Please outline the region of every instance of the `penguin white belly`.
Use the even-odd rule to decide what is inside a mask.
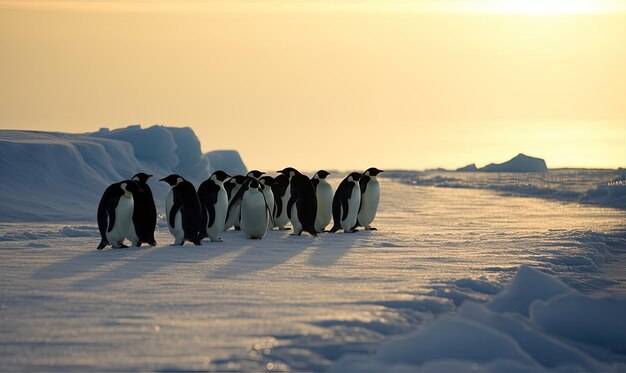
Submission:
[[[275,224],[280,228],[278,229],[284,230],[286,225],[289,221],[289,218],[287,212],[287,204],[290,197],[290,192],[291,191],[287,190],[282,198],[282,210],[275,220]]]
[[[299,220],[297,207],[296,203],[294,203],[291,209],[291,221],[293,229],[293,234],[297,235],[301,233],[303,228],[301,223]]]
[[[115,222],[111,231],[106,234],[108,242],[110,243],[113,248],[120,247],[128,234],[129,228],[132,224],[132,215],[134,206],[134,202],[132,196],[123,195],[119,199],[118,204],[115,210]]]
[[[243,197],[241,207],[241,228],[242,230],[248,238],[261,239],[265,236],[268,226],[268,212],[263,194],[257,190],[248,190]]]
[[[131,216],[131,221],[129,225],[129,230],[127,236],[128,240],[131,241],[132,245],[135,246],[139,245],[140,240],[136,232],[136,230]]]
[[[357,182],[352,191],[350,199],[348,201],[348,212],[345,219],[341,220],[341,228],[345,231],[351,231],[354,226],[356,222],[358,211],[360,205],[361,199],[360,187]],[[342,210],[342,217],[344,213]]]
[[[265,200],[270,211],[270,213],[273,213],[274,202],[275,198],[273,193],[269,187],[266,187],[264,191],[263,189],[263,194],[265,198]],[[271,219],[268,224],[268,228],[270,229],[274,228],[274,223],[273,225]]]
[[[170,223],[170,212],[173,206],[173,192],[171,189],[166,198],[166,219],[168,223],[169,232],[174,236],[176,244],[182,244],[184,240],[184,231],[182,225],[182,215],[179,209],[175,216],[174,223],[175,227],[173,229]]]
[[[367,229],[369,229],[371,224],[375,218],[379,202],[380,196],[380,187],[378,181],[370,180],[367,186],[365,193],[363,193],[362,198],[360,211],[358,215],[358,220],[360,224]]]
[[[209,237],[212,241],[220,241],[219,234],[224,231],[225,225],[225,219],[228,207],[228,200],[226,192],[223,186],[218,193],[218,197],[216,203],[214,207],[215,213],[215,218],[212,226],[206,226],[206,232]]]
[[[315,229],[319,232],[323,232],[326,227],[330,222],[332,217],[332,204],[333,194],[332,187],[326,182],[321,181],[316,190],[317,204],[317,213],[315,223]]]

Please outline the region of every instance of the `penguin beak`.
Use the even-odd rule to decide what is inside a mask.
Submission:
[[[159,181],[166,182],[165,178],[161,178],[163,179],[159,179]]]
[[[153,175],[147,175],[147,178],[153,177]]]

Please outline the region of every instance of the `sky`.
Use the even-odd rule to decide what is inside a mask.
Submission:
[[[193,128],[205,150],[238,149],[249,168],[278,169],[288,165],[303,169],[364,169],[368,167],[418,169],[504,162],[520,152],[545,159],[549,167],[585,167],[614,168],[626,165],[626,1],[579,0],[321,1],[243,1],[179,2],[157,1],[71,1],[9,2],[0,0],[0,129],[12,129],[81,132],[139,124],[145,127],[155,124]]]

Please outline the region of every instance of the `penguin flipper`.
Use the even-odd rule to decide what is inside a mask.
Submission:
[[[329,232],[333,233],[337,232],[340,228],[340,221],[341,209],[340,205],[339,196],[335,196],[333,199],[332,205],[333,223],[334,221],[333,226],[329,231]]]
[[[287,205],[287,215],[290,220],[291,218],[291,211],[294,204],[297,200],[298,199],[296,195],[294,194],[293,193],[290,197],[290,198]]]
[[[114,226],[116,218],[116,214],[115,213],[116,207],[113,203],[109,203],[108,205],[107,203],[107,212],[109,220],[109,222],[107,232],[111,232]]]
[[[279,198],[275,198],[275,207],[274,205],[275,215],[277,216],[281,215],[283,206],[282,205],[282,197],[277,197]]]
[[[361,194],[365,193],[367,186],[368,183],[370,179],[370,177],[366,175],[363,175],[359,180],[359,184],[361,192]]]
[[[341,202],[342,214],[342,219],[340,220],[345,220],[348,214],[349,210],[348,202],[348,198],[341,198]]]
[[[215,214],[216,216],[215,209],[215,205],[212,203],[211,203],[206,206],[206,210],[208,214],[208,222],[207,226],[209,227],[213,226],[213,225],[215,221]]]
[[[175,218],[177,213],[180,209],[182,205],[182,202],[180,197],[175,193],[172,208],[170,209],[168,222],[171,227],[171,228],[175,228]]]

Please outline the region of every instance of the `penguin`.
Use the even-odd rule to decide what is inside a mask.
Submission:
[[[248,179],[247,176],[240,175],[236,175],[227,180],[225,184],[225,188],[227,192],[230,203],[238,192],[241,187],[246,181]],[[239,224],[239,220],[240,216],[239,211],[240,207],[238,204],[233,212],[227,215],[228,216],[225,225],[224,230],[228,230],[229,228],[234,226],[236,230],[240,230]]]
[[[198,196],[202,211],[202,226],[200,233],[200,238],[209,237],[212,242],[221,242],[222,240],[218,235],[224,231],[225,222],[228,205],[228,198],[224,183],[230,176],[223,171],[219,170],[213,173],[210,177],[199,186],[198,191]]]
[[[289,176],[290,192],[291,195],[287,204],[287,213],[292,224],[293,228],[293,235],[300,235],[302,231],[306,231],[313,236],[317,236],[317,232],[314,225],[317,212],[317,203],[315,190],[311,181],[307,176],[302,174],[294,168],[289,167],[276,172]]]
[[[141,193],[135,193],[133,197],[134,201],[134,206],[132,219],[132,223],[129,230],[128,237],[133,246],[140,247],[142,243],[146,243],[153,247],[157,244],[154,237],[155,227],[156,229],[157,212],[151,189],[146,182],[152,176],[142,172],[133,176],[130,180],[137,183],[141,190]]]
[[[319,232],[324,232],[327,225],[330,223],[332,215],[332,207],[333,193],[332,186],[327,182],[326,177],[331,174],[324,170],[320,170],[313,176],[312,182],[316,192],[317,204],[317,213],[315,221],[315,229]]]
[[[274,178],[270,176],[261,176],[258,180],[261,185],[262,191],[268,206],[270,209],[270,213],[272,217],[272,221],[269,227],[270,230],[274,228],[273,215],[274,214],[275,198],[271,187],[275,184]]]
[[[286,207],[290,197],[289,182],[289,177],[283,174],[280,174],[274,178],[274,185],[272,185],[272,190],[274,197],[275,204],[273,212],[274,223],[279,230],[289,230],[290,228],[285,226],[290,221],[286,209]]]
[[[250,176],[242,186],[229,205],[228,209],[229,213],[238,205],[240,206],[241,222],[241,229],[248,239],[264,239],[271,221],[271,210],[264,195],[262,186],[259,181]]]
[[[380,187],[377,178],[377,174],[385,172],[374,167],[373,167],[366,170],[362,175],[359,181],[361,193],[361,201],[356,226],[362,226],[367,230],[377,230],[371,224],[375,218],[380,198]]]
[[[361,174],[356,172],[352,172],[340,183],[333,198],[332,209],[334,224],[330,231],[334,233],[340,229],[342,229],[347,233],[352,233],[357,231],[354,227],[356,224],[357,216],[361,200],[361,192],[359,182]]]
[[[261,176],[265,174],[265,172],[263,172],[256,170],[250,170],[246,175],[246,177],[250,177],[254,178],[258,180]]]
[[[98,225],[101,236],[101,241],[97,248],[99,251],[109,244],[114,248],[124,248],[129,247],[124,244],[124,240],[127,236],[129,229],[132,224],[132,220],[134,205],[133,194],[139,193],[141,189],[134,181],[129,180],[125,180],[120,182],[112,184],[106,189],[99,203],[97,214]]]
[[[202,215],[200,203],[195,187],[181,176],[173,174],[159,180],[165,182],[172,186],[166,198],[166,218],[168,223],[168,227],[175,240],[174,245],[183,245],[186,239],[196,245],[201,245],[200,238]]]

